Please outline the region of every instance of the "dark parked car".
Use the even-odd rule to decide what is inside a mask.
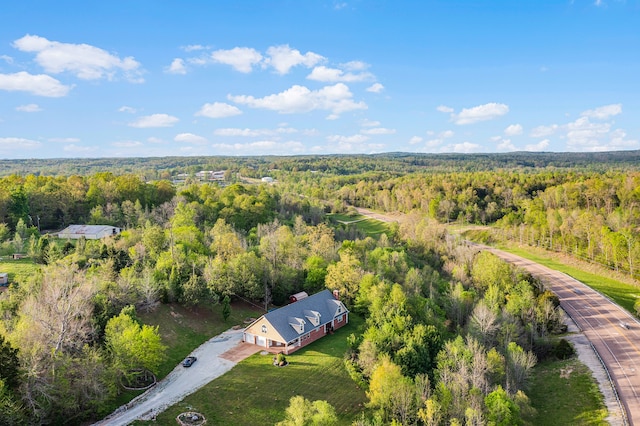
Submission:
[[[182,364],[185,367],[189,367],[193,365],[196,361],[197,359],[198,358],[194,356],[190,356],[186,358],[185,358]]]

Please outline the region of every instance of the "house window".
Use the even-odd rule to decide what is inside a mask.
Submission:
[[[267,333],[267,327],[266,325],[262,325],[261,329],[262,333]]]
[[[337,312],[339,315],[342,311],[340,306],[338,306],[337,311]]]

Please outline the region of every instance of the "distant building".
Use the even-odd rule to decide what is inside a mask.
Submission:
[[[84,237],[87,239],[101,239],[105,237],[119,235],[122,229],[107,225],[71,225],[58,233],[58,237],[62,239],[77,239]]]
[[[267,176],[268,177],[262,177],[261,181],[267,183],[273,183],[274,181],[275,180],[271,177]]]

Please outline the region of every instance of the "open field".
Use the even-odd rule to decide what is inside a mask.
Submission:
[[[328,214],[327,217],[337,224],[342,224],[346,226],[355,226],[368,235],[372,236],[381,234],[382,233],[388,231],[388,225],[381,221],[369,218],[365,216],[357,214],[353,215],[341,214]]]
[[[210,425],[271,425],[283,419],[285,410],[292,396],[301,395],[310,400],[326,400],[335,408],[340,420],[339,425],[349,425],[362,412],[366,397],[364,391],[357,388],[346,372],[343,365],[343,357],[347,348],[346,337],[356,329],[357,324],[361,322],[356,316],[350,316],[350,324],[336,331],[335,334],[319,340],[287,357],[290,364],[285,367],[273,367],[272,362],[272,355],[262,355],[258,353],[241,362],[229,372],[183,400],[157,417],[157,424],[171,424],[177,415],[188,410],[198,411],[206,416]]]
[[[609,424],[604,420],[608,412],[602,402],[602,397],[589,369],[575,358],[562,361],[546,361],[539,364],[534,368],[527,395],[529,396],[531,404],[536,411],[535,415],[528,419],[533,425],[557,426],[572,425],[604,425]]]
[[[32,260],[28,258],[16,260],[3,256],[0,261],[0,272],[4,272],[9,274],[9,283],[13,283],[15,282],[20,283],[25,281],[30,276],[40,269],[40,265],[34,264]]]

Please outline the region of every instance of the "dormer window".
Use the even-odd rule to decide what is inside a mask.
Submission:
[[[320,322],[320,318],[321,316],[319,312],[311,310],[305,310],[304,313],[305,317],[315,326],[319,326]]]
[[[263,324],[261,328],[262,333],[267,333],[267,326]]]

